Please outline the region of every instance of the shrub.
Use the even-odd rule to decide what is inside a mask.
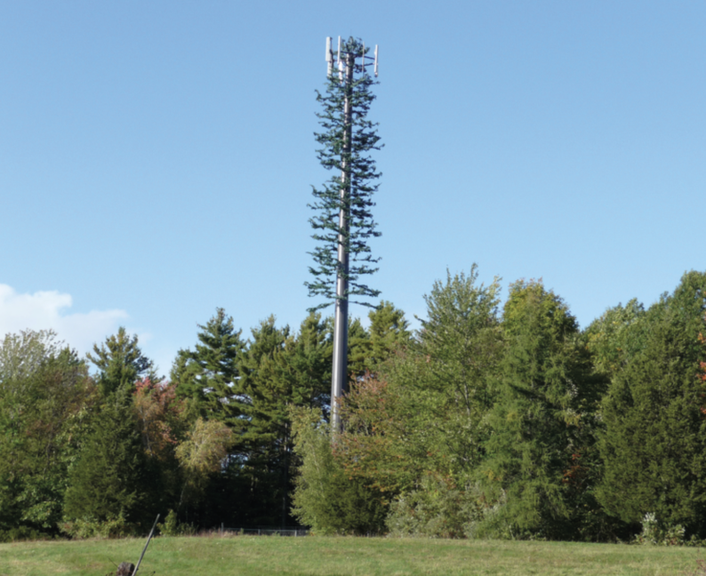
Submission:
[[[332,450],[329,426],[322,422],[320,411],[301,409],[292,412],[296,437],[295,442],[295,451],[302,461],[293,498],[293,513],[302,523],[311,527],[313,532],[321,534],[354,534],[361,535],[383,532],[387,506],[381,492],[369,486],[364,480],[347,474],[341,464],[336,461]]]
[[[112,517],[102,520],[98,520],[94,518],[79,518],[64,521],[61,526],[61,530],[73,538],[81,539],[92,538],[117,538],[136,535],[140,532],[137,526],[127,522],[122,514],[116,517]]]
[[[400,495],[391,505],[386,524],[391,535],[400,536],[419,536],[437,538],[461,538],[467,536],[472,531],[474,524],[482,517],[477,490],[458,488],[451,478],[443,478],[428,472],[424,476],[418,489]]]
[[[646,545],[658,545],[673,546],[686,544],[685,537],[685,528],[681,525],[673,525],[665,526],[660,523],[654,513],[648,513],[643,517],[642,524],[642,532],[636,536],[635,543]]]
[[[163,523],[158,523],[157,526],[159,533],[165,536],[177,536],[192,535],[196,533],[195,527],[191,524],[179,522],[176,512],[174,510],[170,510]]]

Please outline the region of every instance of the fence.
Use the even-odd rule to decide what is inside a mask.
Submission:
[[[225,527],[221,531],[227,532],[231,532],[244,535],[281,536],[307,536],[309,533],[309,529],[301,527],[287,527],[283,528],[271,527],[259,527],[237,528]]]

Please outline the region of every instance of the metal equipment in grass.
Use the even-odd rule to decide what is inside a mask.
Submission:
[[[136,576],[148,546],[152,538],[158,522],[160,514],[158,514],[153,525],[139,559],[137,565],[127,562],[122,562],[118,567],[116,576]]]
[[[133,576],[135,568],[135,565],[129,562],[122,562],[118,567],[117,571],[116,576]]]

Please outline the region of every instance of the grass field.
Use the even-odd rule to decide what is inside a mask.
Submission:
[[[697,561],[706,558],[706,549],[676,548],[577,543],[364,538],[212,536],[208,537],[157,538],[152,540],[138,576],[325,575],[357,576],[372,575],[552,575],[631,575],[650,576],[706,574],[702,567],[697,572]],[[0,576],[105,576],[116,573],[116,565],[123,561],[137,562],[145,540],[127,539],[66,542],[61,541],[0,544]]]

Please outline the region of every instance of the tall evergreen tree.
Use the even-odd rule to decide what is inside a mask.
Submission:
[[[93,418],[93,424],[77,460],[70,470],[68,486],[65,498],[65,530],[70,534],[83,536],[104,535],[106,529],[110,535],[134,534],[145,530],[158,503],[147,496],[160,492],[151,483],[152,479],[132,409],[131,392],[124,385],[103,402],[98,413]]]
[[[376,370],[378,366],[396,352],[401,350],[412,342],[412,334],[409,330],[409,325],[402,310],[395,307],[391,302],[383,300],[376,309],[370,311],[368,315],[370,320],[368,348],[365,359],[366,369],[372,372]]]
[[[129,337],[124,327],[120,327],[117,334],[109,336],[104,343],[99,346],[94,344],[93,353],[88,353],[87,357],[99,371],[97,379],[102,394],[106,397],[124,386],[133,387],[137,380],[144,377],[148,377],[154,382],[160,381],[153,362],[143,355],[138,345],[138,340],[136,335]]]
[[[572,514],[565,474],[572,465],[571,455],[579,450],[583,443],[581,439],[583,411],[582,403],[590,386],[590,361],[578,341],[578,325],[565,303],[540,283],[520,281],[512,285],[505,307],[502,325],[506,343],[498,377],[496,402],[489,418],[493,430],[485,445],[487,456],[480,469],[489,501],[505,501],[498,514],[490,517],[486,525],[492,530],[519,535],[536,534],[551,538],[565,538],[570,535]]]
[[[287,372],[293,388],[292,403],[297,406],[310,406],[324,410],[330,403],[331,356],[332,350],[331,331],[327,321],[323,320],[320,313],[310,313],[302,323],[295,339],[289,344],[286,362],[282,364]]]
[[[247,490],[249,505],[249,523],[272,524],[284,524],[291,522],[290,509],[290,497],[293,486],[293,440],[290,413],[291,406],[323,408],[329,401],[327,391],[331,368],[331,342],[328,327],[318,314],[312,313],[305,319],[296,335],[291,334],[288,327],[277,328],[273,316],[252,331],[252,339],[241,358],[240,371],[242,377],[238,384],[238,390],[245,401],[234,448],[236,471],[242,486]]]
[[[706,273],[692,272],[684,275],[673,294],[664,296],[645,313],[640,320],[629,327],[633,337],[641,340],[642,346],[632,350],[623,367],[614,375],[602,405],[602,414],[606,429],[599,445],[604,462],[604,473],[598,496],[601,503],[612,514],[636,526],[649,513],[655,514],[657,520],[664,528],[682,525],[690,533],[706,536],[706,413],[701,365],[706,357],[703,335],[706,331],[704,316],[706,309]]]
[[[200,415],[218,419],[233,424],[240,415],[240,403],[237,397],[237,381],[239,377],[238,361],[245,345],[241,338],[242,331],[235,329],[232,317],[228,316],[223,308],[217,308],[216,313],[205,325],[199,325],[200,331],[197,336],[199,341],[193,350],[179,350],[171,374],[171,380],[177,384],[177,395],[192,400],[192,406]]]
[[[253,523],[286,525],[289,516],[288,496],[291,489],[289,482],[289,464],[290,436],[287,406],[292,400],[292,381],[287,377],[286,364],[293,341],[288,325],[282,328],[275,327],[275,318],[271,316],[252,331],[252,339],[242,358],[240,390],[248,399],[236,447],[243,459],[242,475],[250,479],[249,500],[257,505],[252,507]]]
[[[88,355],[89,360],[100,370],[97,377],[101,397],[97,407],[91,416],[90,427],[82,444],[78,457],[69,469],[69,483],[65,497],[65,531],[75,535],[85,535],[137,533],[145,528],[154,510],[159,508],[161,488],[157,463],[148,460],[140,435],[138,417],[133,400],[138,379],[145,376],[157,382],[153,362],[142,354],[136,336],[129,337],[122,326],[116,335],[109,336],[101,346],[94,345],[93,354]]]

